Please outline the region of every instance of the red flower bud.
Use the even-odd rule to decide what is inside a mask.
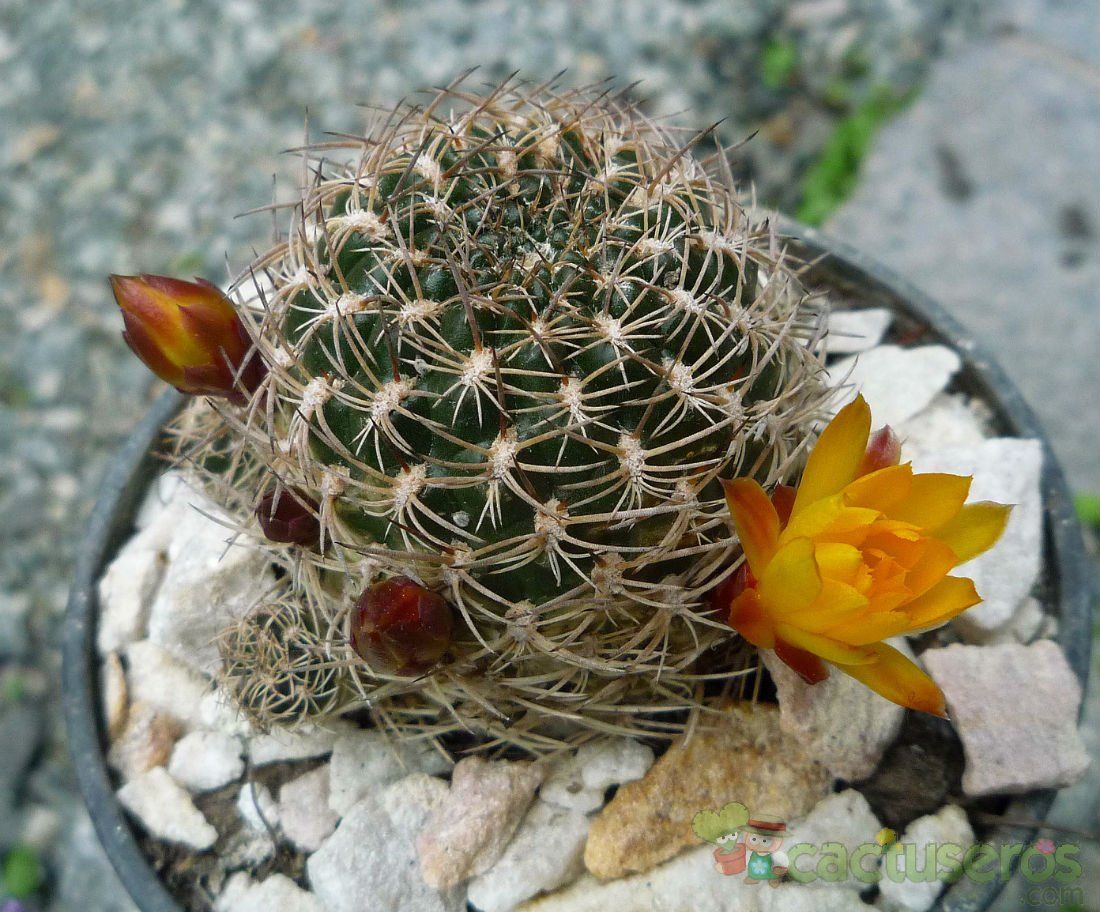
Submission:
[[[900,461],[901,449],[901,441],[888,424],[871,435],[858,474],[860,476],[885,468],[897,465]]]
[[[214,285],[203,280],[189,282],[162,276],[144,274],[140,276],[110,276],[112,290],[123,315],[125,326],[123,337],[131,349],[152,372],[184,393],[227,397],[236,404],[244,404],[266,374],[266,367],[255,351],[242,322],[228,298]]]
[[[283,489],[278,491],[270,491],[263,496],[256,510],[257,519],[267,539],[274,542],[304,545],[316,545],[320,535],[320,525],[317,517],[318,507],[314,501],[296,489]]]
[[[454,621],[452,608],[441,596],[405,577],[398,577],[370,586],[357,601],[353,623],[353,645],[358,653],[379,671],[407,675],[423,673],[439,662],[451,643]]]

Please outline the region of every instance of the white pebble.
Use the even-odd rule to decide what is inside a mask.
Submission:
[[[195,731],[183,737],[176,745],[171,757],[168,769],[173,778],[193,792],[203,792],[218,789],[240,778],[244,770],[241,744],[237,739],[223,733],[208,731]]]
[[[243,783],[237,798],[237,807],[239,815],[247,827],[256,833],[267,833],[269,827],[274,830],[280,822],[279,817],[278,806],[271,792],[265,785],[252,781]]]
[[[882,345],[857,355],[843,359],[828,368],[828,379],[831,386],[845,384],[845,392],[835,400],[837,409],[861,392],[871,407],[874,426],[888,425],[896,427],[921,411],[945,388],[961,365],[960,357],[951,349],[938,345],[921,346],[907,349],[892,345]]]
[[[870,308],[857,310],[832,310],[828,317],[828,326],[827,349],[830,354],[849,354],[861,352],[879,345],[892,320],[892,312],[883,308]]]
[[[164,555],[150,545],[149,536],[140,533],[125,544],[100,578],[98,589],[100,614],[98,618],[97,645],[101,655],[122,649],[130,643],[144,638],[148,613],[165,567]]]
[[[156,767],[121,786],[117,794],[120,803],[141,822],[151,835],[169,842],[178,843],[196,851],[205,851],[213,846],[219,834],[195,806],[189,794],[175,781],[163,767]]]
[[[358,731],[345,734],[334,741],[330,765],[329,806],[338,814],[344,814],[368,794],[411,773],[419,772],[433,774],[446,772],[450,767],[449,761],[427,741],[406,741],[401,743],[379,731]]]
[[[214,905],[215,912],[324,912],[320,902],[312,893],[303,889],[287,876],[277,873],[271,874],[261,882],[254,881],[246,872],[237,872],[227,882]]]

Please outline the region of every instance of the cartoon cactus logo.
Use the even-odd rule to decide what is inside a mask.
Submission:
[[[517,744],[538,751],[604,730],[674,735],[709,692],[747,665],[742,642],[707,598],[740,554],[718,479],[749,476],[767,487],[795,477],[827,394],[820,380],[820,314],[768,225],[756,223],[737,202],[723,151],[705,159],[698,151],[706,135],[682,137],[645,119],[620,94],[505,85],[477,94],[455,87],[381,115],[362,138],[339,138],[312,151],[313,182],[295,207],[285,240],[257,259],[233,288],[250,355],[214,338],[204,364],[217,366],[224,398],[195,399],[176,425],[178,456],[251,535],[263,537],[284,574],[285,594],[224,638],[227,685],[262,723],[366,709],[383,725],[430,735],[472,730],[486,744]]]

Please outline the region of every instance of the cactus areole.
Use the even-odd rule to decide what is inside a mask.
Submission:
[[[333,711],[367,706],[396,729],[464,729],[537,750],[594,726],[673,735],[703,698],[703,680],[746,667],[741,639],[710,609],[710,591],[730,573],[740,553],[718,479],[745,475],[769,486],[797,477],[808,436],[824,402],[818,313],[767,224],[756,224],[737,203],[722,150],[704,154],[705,134],[678,136],[645,120],[624,98],[591,92],[501,87],[479,95],[453,88],[379,118],[364,135],[310,154],[316,180],[295,208],[283,241],[247,269],[232,292],[266,372],[244,405],[197,398],[176,425],[179,456],[201,470],[206,488],[247,526],[257,511],[283,565],[287,594],[302,607],[317,663],[340,673],[343,696]],[[378,608],[379,580],[433,592],[428,619],[453,618],[453,630],[428,629],[403,663],[384,644],[392,617]],[[319,540],[284,525],[296,502],[316,505]],[[265,496],[275,488],[299,494],[277,511]],[[395,608],[407,644],[411,612]]]

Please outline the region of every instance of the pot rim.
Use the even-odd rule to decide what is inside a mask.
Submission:
[[[129,438],[107,470],[78,555],[62,639],[62,707],[77,781],[100,841],[127,891],[141,912],[184,912],[150,865],[117,798],[106,763],[104,730],[101,716],[99,661],[95,641],[99,578],[111,558],[131,532],[133,519],[159,461],[154,451],[164,426],[182,406],[185,397],[173,390],[160,397]],[[780,218],[780,232],[807,261],[822,258],[811,268],[871,291],[891,309],[927,327],[932,338],[956,351],[963,360],[959,381],[993,410],[998,424],[1007,435],[1040,439],[1043,448],[1044,562],[1053,571],[1051,598],[1059,624],[1056,639],[1085,690],[1091,660],[1090,591],[1083,540],[1065,478],[1036,416],[1005,372],[953,317],[918,288],[849,245],[793,221]],[[977,912],[990,906],[1005,884],[996,879],[984,885],[964,878],[944,892],[935,908],[939,912]],[[1013,799],[1003,814],[1008,819],[1043,820],[1057,792],[1048,788]],[[990,831],[987,841],[997,844],[1026,844],[1035,838],[1036,827],[1002,824]]]

